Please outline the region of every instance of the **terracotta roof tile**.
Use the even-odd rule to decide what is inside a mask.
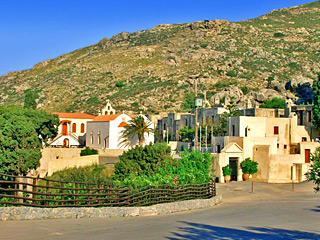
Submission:
[[[103,121],[101,122],[106,121],[110,121],[114,120],[119,116],[122,114],[115,114],[113,115],[101,115],[94,118],[93,121]]]
[[[128,125],[127,123],[123,121],[123,122],[120,123],[118,127],[124,127]]]
[[[53,114],[57,114],[59,118],[77,119],[94,119],[96,116],[90,114],[82,113],[70,113],[56,112],[51,113]]]

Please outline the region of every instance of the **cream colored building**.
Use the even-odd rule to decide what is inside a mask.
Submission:
[[[94,120],[95,116],[89,114],[83,113],[71,113],[55,112],[52,114],[57,114],[59,118],[60,122],[58,129],[58,135],[48,144],[52,147],[77,147],[85,145],[85,137],[87,126],[87,122]]]
[[[277,183],[284,183],[294,181],[301,181],[305,180],[304,173],[308,170],[310,153],[314,152],[315,149],[320,146],[318,142],[311,141],[309,134],[304,125],[298,125],[298,116],[293,112],[289,118],[280,117],[253,117],[245,116],[233,117],[228,119],[228,136],[224,137],[216,137],[213,139],[215,162],[216,174],[220,182],[224,182],[224,178],[222,174],[222,167],[228,164],[233,168],[232,180],[242,181],[242,172],[240,168],[240,164],[244,159],[249,157],[253,160],[259,162],[258,171],[253,177],[254,181],[259,181]]]

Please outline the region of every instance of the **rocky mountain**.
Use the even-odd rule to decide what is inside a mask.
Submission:
[[[247,101],[262,102],[269,96],[289,97],[297,101],[296,88],[305,83],[312,83],[320,69],[320,1],[307,4],[273,11],[266,15],[250,20],[238,22],[229,22],[224,20],[202,21],[192,23],[171,25],[167,24],[159,25],[149,30],[130,33],[123,32],[109,39],[103,39],[97,44],[36,64],[32,69],[11,73],[0,77],[0,104],[23,104],[24,90],[31,89],[39,93],[38,107],[50,111],[62,111],[95,113],[109,98],[116,109],[123,110],[143,111],[150,113],[161,111],[180,111],[186,95],[193,91],[193,81],[189,76],[199,76],[199,92],[206,95],[210,103],[222,102],[227,94],[236,92],[237,100],[240,105]]]

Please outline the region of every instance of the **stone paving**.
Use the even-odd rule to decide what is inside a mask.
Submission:
[[[307,182],[294,185],[294,192],[291,184],[278,184],[254,183],[254,192],[251,194],[251,182],[232,182],[228,184],[217,184],[218,194],[222,195],[224,202],[214,207],[171,214],[155,216],[133,217],[125,218],[121,217],[107,218],[59,219],[24,221],[6,221],[0,222],[0,239],[12,240],[43,239],[49,240],[54,239],[83,240],[92,239],[128,239],[132,240],[145,239],[167,239],[171,240],[190,239],[259,239],[287,239],[291,240],[304,239],[320,239],[320,193],[314,193],[313,184]]]

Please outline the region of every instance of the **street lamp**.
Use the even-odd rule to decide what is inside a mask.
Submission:
[[[203,99],[196,96],[195,101],[195,150],[198,150],[198,128],[199,124],[198,119],[198,107],[202,107],[203,103]],[[201,138],[200,140],[200,145],[201,143]]]

